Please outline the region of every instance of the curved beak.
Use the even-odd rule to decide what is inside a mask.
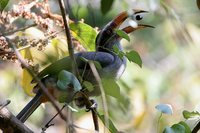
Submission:
[[[156,28],[154,26],[142,24],[140,24],[136,27],[128,26],[122,29],[122,30],[128,34],[136,30],[146,28]]]
[[[139,13],[148,13],[148,11],[141,10],[137,10],[133,9],[130,11],[125,11],[121,13],[110,22],[108,26],[109,26],[113,29],[119,28],[122,23],[131,15]]]
[[[126,19],[130,16],[140,13],[148,13],[147,11],[141,10],[137,10],[133,9],[130,11],[125,11],[121,13],[111,21],[101,30],[96,38],[96,47],[98,48],[99,46],[107,44],[106,42],[110,41],[111,37],[111,36],[116,35],[115,29],[116,31]],[[147,25],[142,25],[138,24],[138,26],[133,28],[134,27],[129,26],[123,29],[126,33],[130,33],[138,29],[140,29],[144,28],[149,27],[153,28],[153,26]]]

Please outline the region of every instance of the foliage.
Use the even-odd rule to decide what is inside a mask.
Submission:
[[[183,122],[179,122],[181,123],[175,124],[171,127],[169,127],[165,128],[164,132],[162,133],[191,133],[191,131],[187,124]]]
[[[84,23],[79,22],[77,23],[72,23],[70,24],[70,28],[72,32],[73,37],[79,41],[88,51],[94,51],[95,49],[95,39],[97,35],[96,31],[91,27],[88,25]]]
[[[58,74],[58,76],[57,85],[60,90],[61,88],[62,93],[60,97],[59,95],[59,102],[64,102],[68,103],[72,101],[75,94],[82,89],[81,85],[76,77],[71,73],[67,71],[63,70]]]
[[[0,12],[2,12],[7,5],[9,1],[10,0],[1,0],[0,3]]]
[[[77,1],[73,1],[70,6],[74,16],[69,18],[89,18],[89,21],[81,22],[83,21],[72,22],[70,19],[70,26],[73,37],[74,48],[76,52],[87,50],[94,51],[95,47],[96,29],[90,26],[102,26],[120,12],[128,9],[142,7],[140,9],[149,10],[148,19],[141,23],[150,24],[156,27],[154,30],[145,29],[144,31],[134,32],[134,36],[128,35],[121,30],[116,30],[116,34],[127,41],[122,41],[125,51],[123,52],[114,46],[114,52],[121,58],[128,57],[127,68],[120,82],[116,82],[107,80],[103,80],[103,84],[107,95],[112,96],[107,98],[109,114],[110,132],[115,132],[122,129],[126,132],[156,132],[156,113],[154,106],[160,103],[169,103],[173,107],[173,115],[172,112],[171,107],[163,105],[157,107],[157,109],[164,113],[172,114],[167,116],[163,115],[159,125],[160,132],[190,133],[199,121],[199,109],[198,111],[199,97],[199,55],[199,36],[200,32],[199,27],[199,0],[193,1],[184,1],[180,0],[174,1],[137,1],[131,2],[127,0],[122,1],[108,0],[101,0],[101,2],[91,1],[86,1],[83,3]],[[26,60],[32,70],[37,72],[45,68],[47,65],[68,55],[66,39],[63,30],[63,24],[59,17],[54,17],[59,14],[55,2],[57,1],[51,1],[53,4],[52,12],[57,12],[54,14],[49,14],[44,1],[24,1],[16,2],[5,0],[0,0],[0,27],[1,31],[0,36],[0,78],[1,84],[0,97],[4,99],[6,95],[12,102],[12,109],[16,115],[20,106],[21,108],[28,102],[27,95],[33,95],[32,90],[34,84],[30,84],[32,78],[24,68],[21,75],[21,66],[10,65],[4,62],[17,62],[16,56],[5,40],[3,36],[7,36],[11,37],[13,42]],[[31,120],[36,126],[41,127],[40,121],[46,116],[52,116],[51,109],[47,108],[49,112],[43,116],[44,112],[43,109],[39,109],[39,113],[35,113]],[[77,123],[81,126],[80,121],[84,118],[85,114],[83,110],[77,109],[79,112],[74,113]],[[84,81],[82,84],[91,92],[94,88],[89,81]],[[59,80],[66,87],[67,83],[65,79],[72,74],[64,74],[65,76]],[[98,69],[102,69],[98,62],[93,62]],[[98,116],[104,123],[104,115]],[[26,94],[24,94],[20,92],[20,88],[23,88]],[[101,112],[102,103],[98,101]],[[61,101],[66,101],[65,97],[61,97]],[[129,62],[135,62],[137,66]],[[181,114],[183,112],[184,123]],[[29,26],[30,28],[20,29]],[[74,85],[80,84],[77,81]],[[60,89],[64,89],[61,84]],[[190,112],[185,110],[194,110]],[[19,82],[23,83],[20,86]],[[20,105],[15,104],[20,102]],[[12,32],[19,29],[19,31]],[[73,91],[75,92],[79,90],[79,89]]]
[[[190,112],[185,110],[183,111],[183,115],[185,119],[194,118],[196,117],[197,119],[199,117],[200,119],[200,113],[197,111]]]
[[[100,114],[98,114],[98,116],[104,124],[105,126],[108,126],[107,127],[111,133],[117,133],[118,131],[114,124],[113,123],[109,118],[108,121],[108,125],[107,125],[106,124],[105,116]]]
[[[130,42],[130,39],[127,33],[122,30],[116,30],[116,33],[121,37],[125,39]]]
[[[104,14],[106,14],[111,8],[113,4],[114,0],[101,0],[101,12]]]
[[[114,46],[113,48],[115,53],[116,54],[121,58],[126,57],[130,62],[134,62],[135,63],[141,67],[142,67],[142,60],[140,56],[137,51],[133,50],[132,50],[128,52],[126,52],[120,51],[118,47]]]

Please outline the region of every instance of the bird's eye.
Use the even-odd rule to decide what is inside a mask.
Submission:
[[[143,16],[141,15],[136,15],[135,17],[136,18],[134,19],[138,21],[143,19]]]

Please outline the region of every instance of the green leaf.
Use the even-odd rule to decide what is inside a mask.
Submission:
[[[177,124],[175,124],[170,127],[166,127],[164,131],[162,132],[165,133],[191,133],[191,129],[189,127],[185,122],[182,121]]]
[[[84,88],[85,86],[86,88],[89,92],[93,91],[94,87],[92,83],[87,81],[84,81],[83,84]]]
[[[197,111],[190,112],[185,110],[184,109],[183,114],[184,118],[187,119],[196,117],[200,117],[200,113]]]
[[[81,22],[76,22],[78,23],[72,23],[69,25],[72,33],[73,37],[78,40],[81,44],[82,45],[89,51],[94,51],[95,49],[95,38],[96,40],[97,33],[92,27],[86,24]]]
[[[113,4],[114,0],[101,0],[101,12],[105,15],[111,8]]]
[[[113,50],[117,55],[120,51],[119,48],[115,45],[113,45]]]
[[[81,85],[77,78],[70,72],[63,70],[58,74],[58,78],[57,85],[60,90],[59,97],[58,99],[60,103],[65,102],[67,102],[68,103],[72,101],[73,97],[76,93],[82,89]]]
[[[59,73],[58,78],[57,84],[58,86],[61,90],[66,90],[69,86],[70,83],[74,89],[74,90],[78,91],[82,89],[80,88],[82,88],[80,83],[79,81],[72,73],[65,70],[63,70]]]
[[[119,131],[117,129],[111,120],[108,118],[108,125],[104,123],[106,123],[105,118],[105,116],[103,115],[99,115],[101,114],[97,113],[98,116],[103,123],[109,130],[111,133],[116,133]]]
[[[0,12],[2,12],[7,5],[9,1],[10,0],[0,0]]]
[[[172,106],[168,104],[160,104],[155,107],[155,108],[161,112],[165,114],[169,114],[172,115],[173,113]]]
[[[171,127],[166,127],[164,131],[162,132],[165,133],[185,133],[185,127],[183,125],[179,124],[175,124]]]
[[[121,37],[125,39],[130,42],[130,39],[127,33],[122,30],[116,30],[116,33]]]
[[[142,61],[140,55],[138,54],[139,53],[133,50],[131,51],[126,53],[125,55],[130,62],[133,62],[137,64],[141,67],[142,67]]]
[[[97,61],[92,61],[97,69],[102,69],[102,68],[101,64]]]
[[[121,59],[125,56],[125,54],[122,50],[121,52],[120,49],[115,45],[114,44],[113,49],[114,53],[118,55]]]
[[[104,78],[103,80],[102,78],[102,84],[104,88],[105,92],[105,94],[109,95],[116,98],[117,99],[119,99],[121,97],[120,92],[120,88],[116,82],[115,80],[111,79]]]
[[[185,133],[191,133],[191,129],[190,128],[185,122],[181,121],[182,122],[177,123],[183,125],[185,128]]]

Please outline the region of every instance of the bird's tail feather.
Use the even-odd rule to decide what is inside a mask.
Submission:
[[[42,99],[42,93],[43,92],[39,91],[38,92],[32,100],[24,107],[16,117],[17,119],[24,123],[35,110],[40,106]]]

